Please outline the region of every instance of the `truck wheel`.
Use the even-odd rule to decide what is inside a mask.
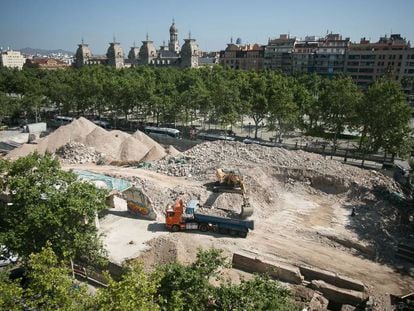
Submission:
[[[178,232],[180,229],[181,228],[177,225],[173,225],[172,228],[172,232]]]
[[[246,238],[247,236],[247,232],[243,232],[239,231],[238,234],[239,237]]]
[[[209,231],[208,230],[208,225],[204,223],[203,223],[199,225],[199,230],[203,232]]]

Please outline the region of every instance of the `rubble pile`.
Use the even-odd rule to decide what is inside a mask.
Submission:
[[[299,150],[293,151],[275,147],[268,147],[252,144],[250,145],[238,142],[213,141],[198,145],[175,157],[171,156],[165,158],[152,164],[151,169],[167,175],[181,177],[186,176],[200,181],[208,179],[217,167],[247,169],[261,167],[272,173],[277,177],[289,180],[296,180],[310,184],[316,187],[336,187],[337,193],[344,192],[351,187],[373,190],[376,187],[385,187],[392,190],[398,189],[397,185],[390,179],[379,172],[372,170],[366,170],[343,164],[337,161],[328,159],[320,155]]]
[[[96,151],[94,147],[89,147],[81,143],[75,142],[70,142],[56,150],[56,155],[61,158],[64,163],[71,164],[80,164],[87,163],[104,164],[106,161],[105,156],[103,153]]]

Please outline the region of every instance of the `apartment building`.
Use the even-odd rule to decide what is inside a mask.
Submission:
[[[350,42],[350,38],[344,38],[344,40],[340,34],[333,34],[331,33],[322,38],[317,41],[318,45],[313,59],[314,63],[313,72],[321,75],[328,76],[339,74],[344,72],[344,70],[346,59],[346,52],[349,46]]]
[[[18,51],[9,50],[5,51],[1,51],[0,54],[0,68],[3,67],[12,68],[16,68],[20,70],[22,69],[25,62],[25,57]]]
[[[288,34],[281,34],[279,38],[275,39],[269,39],[267,44],[264,49],[264,60],[265,68],[271,70],[278,70],[286,74],[293,74],[293,57],[295,50],[295,44],[297,43],[297,39],[295,37],[291,38]]]
[[[251,70],[260,71],[264,69],[264,47],[257,44],[247,44],[245,45],[235,44],[231,41],[227,46],[225,50],[220,51],[220,64],[228,68],[246,70]]]
[[[399,81],[405,76],[414,76],[414,49],[410,48],[410,44],[399,34],[393,34],[389,37],[385,36],[380,38],[378,42],[371,42],[363,37],[359,43],[351,43],[347,52],[347,59],[345,69],[345,73],[351,76],[356,83],[362,87],[366,87],[376,79],[383,76]]]

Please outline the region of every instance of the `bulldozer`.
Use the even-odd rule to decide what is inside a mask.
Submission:
[[[253,214],[253,209],[250,204],[249,199],[247,196],[243,176],[239,170],[224,170],[219,167],[216,171],[217,180],[212,191],[217,192],[238,193],[243,196],[243,203],[241,207],[241,212],[239,215],[240,218],[247,218]]]

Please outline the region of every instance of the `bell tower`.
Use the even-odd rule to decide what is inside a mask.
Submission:
[[[169,39],[168,49],[170,52],[174,52],[178,54],[180,52],[180,48],[178,40],[178,30],[175,25],[175,21],[173,18],[172,24],[170,27],[169,31],[170,33],[170,41]]]

